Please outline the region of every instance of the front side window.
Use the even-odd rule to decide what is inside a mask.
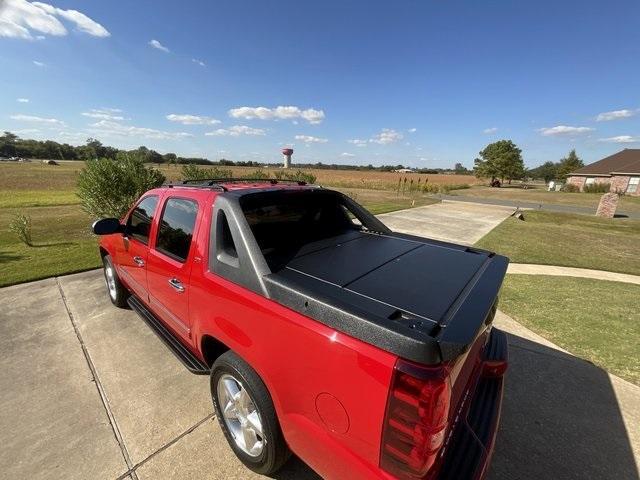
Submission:
[[[158,203],[158,196],[148,196],[141,200],[132,212],[127,221],[126,228],[126,233],[133,238],[145,244],[148,244],[150,230],[153,219],[154,213]]]
[[[635,193],[638,191],[638,187],[640,183],[640,177],[630,177],[626,192],[629,193]]]
[[[190,200],[178,198],[169,198],[166,202],[159,226],[156,244],[156,249],[161,252],[170,257],[181,262],[186,261],[189,251],[197,215],[197,202]]]

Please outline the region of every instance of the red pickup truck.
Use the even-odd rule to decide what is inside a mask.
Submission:
[[[110,300],[119,307],[129,306],[141,316],[192,373],[210,375],[211,393],[217,419],[233,451],[247,467],[260,474],[273,474],[294,453],[326,479],[386,479],[483,478],[489,464],[499,419],[507,357],[506,336],[491,325],[509,259],[486,251],[393,232],[356,202],[338,192],[300,182],[229,180],[172,183],[145,193],[123,219],[102,219],[93,224],[94,233],[101,235],[100,249]]]

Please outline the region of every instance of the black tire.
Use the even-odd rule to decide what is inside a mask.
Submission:
[[[116,307],[124,308],[128,307],[127,300],[130,295],[128,291],[120,281],[114,266],[113,265],[110,255],[105,255],[103,258],[103,263],[104,267],[103,271],[107,288],[107,292],[110,300]],[[113,289],[108,285],[110,284],[108,270],[111,270],[113,277]]]
[[[230,446],[238,458],[251,470],[262,475],[271,475],[280,469],[292,455],[284,440],[270,394],[259,376],[248,364],[232,351],[228,351],[217,358],[212,367],[210,378],[211,392],[216,416],[224,434]],[[218,396],[218,384],[221,377],[231,375],[247,392],[260,417],[264,442],[261,453],[256,456],[251,456],[239,447],[224,419]]]

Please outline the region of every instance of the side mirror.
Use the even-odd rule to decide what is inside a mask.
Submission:
[[[124,231],[124,227],[120,223],[119,219],[113,218],[106,218],[95,221],[92,226],[93,233],[97,235],[107,235],[116,233],[120,233]]]

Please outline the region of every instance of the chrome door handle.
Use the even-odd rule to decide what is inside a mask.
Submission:
[[[133,259],[134,263],[141,267],[145,265],[145,263],[142,257],[138,256],[134,256]]]
[[[185,287],[183,285],[177,278],[172,278],[168,280],[169,285],[174,288],[177,292],[182,293],[185,291]]]

